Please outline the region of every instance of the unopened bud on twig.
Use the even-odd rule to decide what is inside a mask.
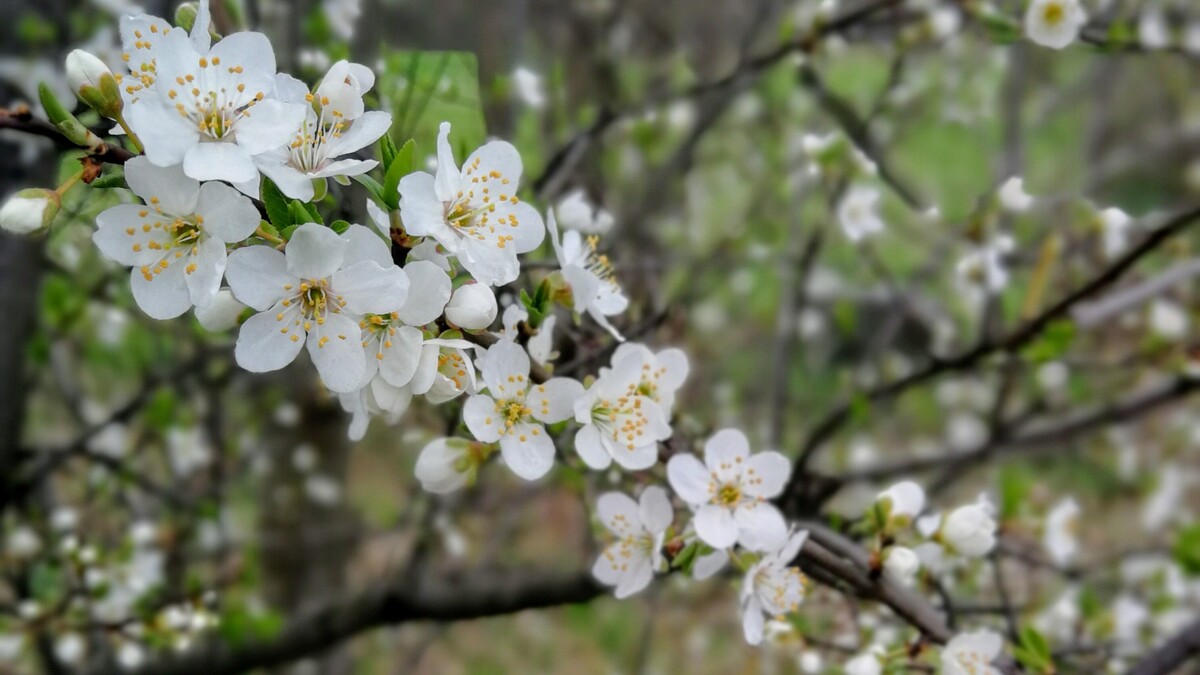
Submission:
[[[20,191],[10,197],[0,208],[0,228],[19,234],[26,234],[40,230],[51,223],[61,206],[61,198],[55,191],[42,188],[33,188]]]
[[[120,115],[123,105],[117,81],[110,69],[97,57],[83,50],[77,49],[69,53],[66,59],[65,67],[68,80],[79,99],[105,117],[115,119]]]

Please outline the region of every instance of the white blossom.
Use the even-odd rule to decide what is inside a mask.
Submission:
[[[858,242],[872,235],[882,232],[885,226],[877,211],[880,194],[876,188],[861,186],[856,186],[849,189],[846,195],[842,197],[837,209],[838,220],[846,236],[853,242]]]
[[[1004,256],[1013,250],[1014,243],[1010,237],[1001,235],[989,241],[977,246],[960,259],[956,267],[956,273],[963,291],[969,298],[978,299],[983,296],[998,294],[1007,286],[1009,278],[1008,270],[1004,264]]]
[[[524,67],[519,67],[512,73],[512,81],[514,89],[519,99],[524,103],[535,110],[539,110],[545,107],[547,99],[544,89],[542,77],[533,71]]]
[[[359,321],[364,314],[388,314],[405,306],[410,281],[403,270],[392,264],[389,249],[376,234],[362,226],[352,225],[342,236],[319,224],[307,223],[295,229],[284,253],[266,246],[248,246],[230,255],[227,278],[236,298],[259,312],[242,324],[234,353],[239,365],[252,372],[266,372],[280,369],[293,361],[305,343],[324,384],[335,392],[349,392],[361,386],[367,371]]]
[[[578,230],[570,230],[562,234],[561,243],[554,210],[547,215],[546,226],[564,278],[570,287],[575,312],[587,314],[618,340],[624,339],[606,318],[621,313],[628,307],[628,301],[616,280],[614,272],[607,256],[597,252],[598,237],[590,234],[585,240]]]
[[[748,441],[743,433],[733,428],[716,432],[704,445],[704,463],[691,454],[679,454],[671,458],[667,466],[669,482],[676,493],[696,511],[693,522],[698,538],[715,548],[726,548],[738,543],[749,550],[766,550],[778,545],[786,535],[786,525],[778,509],[768,501],[783,491],[791,469],[789,461],[780,452],[768,451],[751,455]]]
[[[894,579],[904,585],[912,585],[921,565],[918,555],[912,549],[902,546],[895,545],[888,547],[884,560],[884,570]]]
[[[764,615],[780,616],[797,610],[805,595],[804,578],[797,567],[792,565],[808,536],[808,531],[798,531],[790,534],[779,543],[778,547],[767,552],[746,571],[741,591],[741,603],[744,637],[749,644],[756,645],[763,641]]]
[[[1171,33],[1165,15],[1158,7],[1147,7],[1141,12],[1138,22],[1138,41],[1143,48],[1149,50],[1158,50],[1167,48],[1171,42]]]
[[[222,332],[236,327],[239,317],[247,307],[235,298],[229,289],[221,289],[216,294],[210,304],[205,307],[196,307],[195,315],[199,323],[207,330],[214,332]]]
[[[1012,213],[1021,213],[1026,211],[1032,206],[1034,199],[1024,191],[1024,180],[1020,177],[1012,176],[999,189],[998,194],[1001,206],[1006,210]]]
[[[882,675],[883,671],[883,665],[880,658],[883,651],[882,647],[875,646],[863,653],[858,654],[846,662],[843,668],[846,675]]]
[[[305,84],[287,75],[279,75],[276,79],[276,97],[283,102],[303,106],[306,115],[292,131],[292,135],[286,144],[256,155],[254,161],[258,168],[275,183],[286,196],[306,202],[314,198],[314,180],[363,174],[377,166],[378,161],[349,158],[336,159],[356,152],[378,140],[391,126],[391,114],[379,111],[365,111],[363,97],[374,85],[374,74],[364,66],[343,61],[333,64],[318,86],[311,91]]]
[[[465,439],[453,438],[440,438],[429,442],[420,452],[415,467],[415,475],[426,491],[441,494],[457,491],[468,484],[473,479],[477,467],[472,458],[472,453],[478,451],[472,449],[473,443]]]
[[[224,184],[216,182],[201,184],[185,175],[180,167],[157,167],[144,157],[135,157],[125,164],[125,178],[131,188],[146,204],[123,204],[109,208],[96,217],[97,229],[92,238],[104,255],[118,263],[131,266],[130,279],[134,297],[140,308],[153,318],[167,319],[179,316],[192,307],[209,307],[216,298],[227,263],[226,245],[241,242],[254,233],[260,221],[259,213],[250,200]]]
[[[257,194],[258,171],[252,156],[286,145],[306,116],[306,107],[272,98],[276,74],[275,54],[266,36],[255,32],[234,33],[211,45],[206,0],[189,36],[181,27],[168,29],[152,17],[140,17],[122,23],[122,37],[131,71],[141,84],[133,93],[124,113],[129,125],[145,146],[145,156],[157,166],[168,167],[182,163],[183,173],[199,181],[224,180],[236,185],[249,194]]]
[[[8,198],[0,209],[0,228],[16,234],[28,234],[48,226],[58,212],[60,200],[57,194],[49,190],[32,188],[19,191]]]
[[[362,13],[361,0],[323,0],[321,8],[332,32],[341,40],[348,41],[354,38],[355,26]]]
[[[1157,299],[1151,303],[1149,313],[1149,325],[1152,332],[1163,339],[1171,341],[1181,341],[1187,339],[1190,325],[1190,318],[1185,309],[1176,303],[1165,299]]]
[[[686,353],[676,348],[668,348],[655,353],[643,344],[637,343],[623,343],[617,347],[612,358],[612,364],[622,363],[627,359],[636,359],[639,363],[642,375],[638,385],[638,393],[646,396],[656,402],[668,418],[674,408],[676,394],[686,379],[690,368]],[[601,369],[601,376],[605,375],[605,369]]]
[[[588,199],[583,189],[577,187],[562,197],[556,205],[554,211],[563,229],[574,230],[586,235],[593,234],[602,236],[611,230],[615,222],[611,213],[604,209],[594,206]]]
[[[886,505],[889,522],[901,527],[907,526],[920,514],[924,507],[926,497],[923,488],[919,485],[912,481],[903,481],[893,485],[879,494],[876,498],[876,502]]]
[[[1126,249],[1133,223],[1132,219],[1125,212],[1118,208],[1110,207],[1100,212],[1099,219],[1102,233],[1104,254],[1107,258],[1112,259],[1118,256]]]
[[[1078,550],[1078,542],[1075,535],[1075,531],[1080,511],[1079,506],[1073,498],[1066,498],[1054,506],[1046,517],[1043,535],[1043,543],[1054,562],[1060,566],[1069,564],[1074,558]]]
[[[941,651],[941,675],[1001,675],[1001,671],[991,665],[1000,654],[1003,647],[1003,639],[996,633],[986,630],[981,630],[976,632],[962,633],[954,636]]]
[[[582,384],[567,378],[553,378],[542,384],[533,384],[529,378],[530,364],[528,355],[519,345],[508,341],[499,341],[490,347],[480,361],[482,379],[489,393],[473,395],[463,408],[463,420],[476,439],[486,443],[499,442],[503,458],[512,471],[526,480],[534,480],[546,474],[552,468],[555,451],[554,442],[545,431],[544,424],[563,421],[572,415],[574,402],[582,393]]]
[[[481,147],[468,157],[461,170],[455,163],[449,142],[450,124],[443,122],[438,137],[438,163],[436,176],[421,171],[404,177],[399,184],[401,199],[400,213],[408,234],[415,236],[430,236],[455,257],[479,283],[491,286],[503,285],[515,280],[520,272],[517,254],[531,251],[541,244],[545,230],[541,217],[534,208],[520,200],[516,194],[522,171],[522,161],[515,148],[507,142],[493,141]]]
[[[985,556],[995,545],[996,522],[993,517],[990,503],[982,500],[978,503],[962,506],[950,512],[944,519],[938,532],[941,542],[953,551],[964,556],[977,558]]]
[[[655,570],[664,567],[664,560],[661,552],[666,531],[670,526],[674,516],[666,491],[658,486],[648,486],[642,493],[637,502],[623,493],[611,492],[601,495],[597,502],[596,513],[600,521],[616,538],[600,555],[593,566],[592,573],[603,584],[615,587],[614,595],[620,600],[644,589],[651,581]]]
[[[639,391],[643,374],[643,362],[636,353],[627,352],[613,367],[602,374],[583,395],[576,400],[574,408],[575,418],[582,425],[575,437],[575,449],[589,467],[598,470],[607,469],[613,460],[627,470],[644,470],[655,464],[658,458],[658,443],[670,437],[671,430],[664,413],[655,401]]]
[[[493,323],[498,311],[498,307],[495,295],[491,288],[481,284],[467,283],[455,290],[445,308],[446,319],[453,325],[468,330],[484,330]]]
[[[1033,0],[1029,3],[1025,16],[1025,31],[1030,40],[1040,45],[1054,49],[1063,49],[1077,39],[1080,30],[1087,20],[1087,16],[1079,0]]]

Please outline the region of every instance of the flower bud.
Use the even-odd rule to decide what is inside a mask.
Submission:
[[[897,581],[907,586],[912,584],[920,567],[920,561],[916,553],[911,549],[901,546],[893,546],[888,549],[884,564],[885,572]]]
[[[876,502],[886,509],[882,515],[885,521],[880,524],[887,529],[908,527],[924,507],[925,494],[922,488],[917,484],[911,481],[904,481],[891,486],[876,497]]]
[[[32,188],[19,191],[8,199],[0,209],[0,228],[19,234],[27,234],[49,226],[58,212],[61,205],[61,199],[56,192],[42,188]]]
[[[498,309],[497,302],[494,294],[490,288],[481,284],[472,283],[464,285],[455,290],[445,309],[446,318],[457,327],[469,330],[482,330],[491,325],[497,315]]]
[[[942,543],[961,555],[969,557],[982,557],[992,550],[995,542],[996,523],[984,504],[972,504],[960,507],[949,514],[943,524],[939,533]]]
[[[97,57],[81,49],[76,49],[68,54],[65,66],[67,78],[79,99],[102,115],[114,119],[121,114],[123,104],[117,81],[110,69]]]
[[[472,443],[464,439],[440,438],[429,443],[422,450],[416,462],[414,473],[424,489],[433,493],[443,494],[452,492],[462,488],[471,480],[475,473],[482,453],[471,451]]]

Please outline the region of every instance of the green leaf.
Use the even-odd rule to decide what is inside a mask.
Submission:
[[[273,182],[264,178],[261,187],[261,197],[267,211],[270,223],[280,232],[296,222],[293,218],[287,199]]]
[[[336,233],[341,234],[347,231],[350,227],[350,223],[344,220],[338,219],[340,220],[336,220],[330,224],[330,228],[333,229]]]
[[[1007,520],[1019,516],[1022,506],[1026,502],[1031,482],[1026,472],[1018,467],[1006,466],[1001,468],[999,479],[1001,496],[1000,510],[1001,520]]]
[[[1025,356],[1036,363],[1043,363],[1056,360],[1062,357],[1070,346],[1076,334],[1075,324],[1069,320],[1059,320],[1051,323],[1045,328],[1040,338],[1027,346],[1024,351]]]
[[[436,141],[441,121],[452,124],[450,142],[460,162],[486,139],[486,128],[481,101],[476,57],[468,52],[385,51],[381,56],[384,67],[376,80],[380,98],[391,101],[393,113],[392,139],[397,142],[401,139],[414,139],[417,158],[436,154]]]
[[[90,184],[92,188],[99,188],[106,189],[127,187],[123,170],[117,166],[107,166],[103,174]]]
[[[1173,556],[1185,573],[1191,576],[1200,576],[1200,522],[1189,525],[1180,530],[1173,545],[1172,552]]]
[[[383,201],[391,210],[398,209],[399,203],[398,184],[403,177],[413,172],[415,161],[415,142],[410,138],[393,157],[393,161],[388,167],[382,188]]]
[[[351,177],[365,187],[371,194],[375,201],[381,204],[386,204],[383,193],[383,186],[373,178],[366,174],[362,174]]]
[[[1037,630],[1030,626],[1026,626],[1020,632],[1020,644],[1014,648],[1013,653],[1017,660],[1034,672],[1047,673],[1054,672],[1053,661],[1049,645],[1044,637]]]
[[[385,134],[380,141],[380,151],[381,163],[385,171],[389,171],[397,151],[395,143],[390,136]]]

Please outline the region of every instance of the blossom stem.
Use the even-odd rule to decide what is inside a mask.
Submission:
[[[254,234],[259,237],[278,246],[286,245],[286,241],[279,237],[266,231],[260,223]]]
[[[121,128],[125,133],[130,142],[139,153],[145,152],[143,146],[139,138],[132,130],[125,119],[122,114],[118,114],[115,119]]]
[[[60,197],[64,195],[82,179],[85,170],[81,170],[67,178],[55,191]]]

